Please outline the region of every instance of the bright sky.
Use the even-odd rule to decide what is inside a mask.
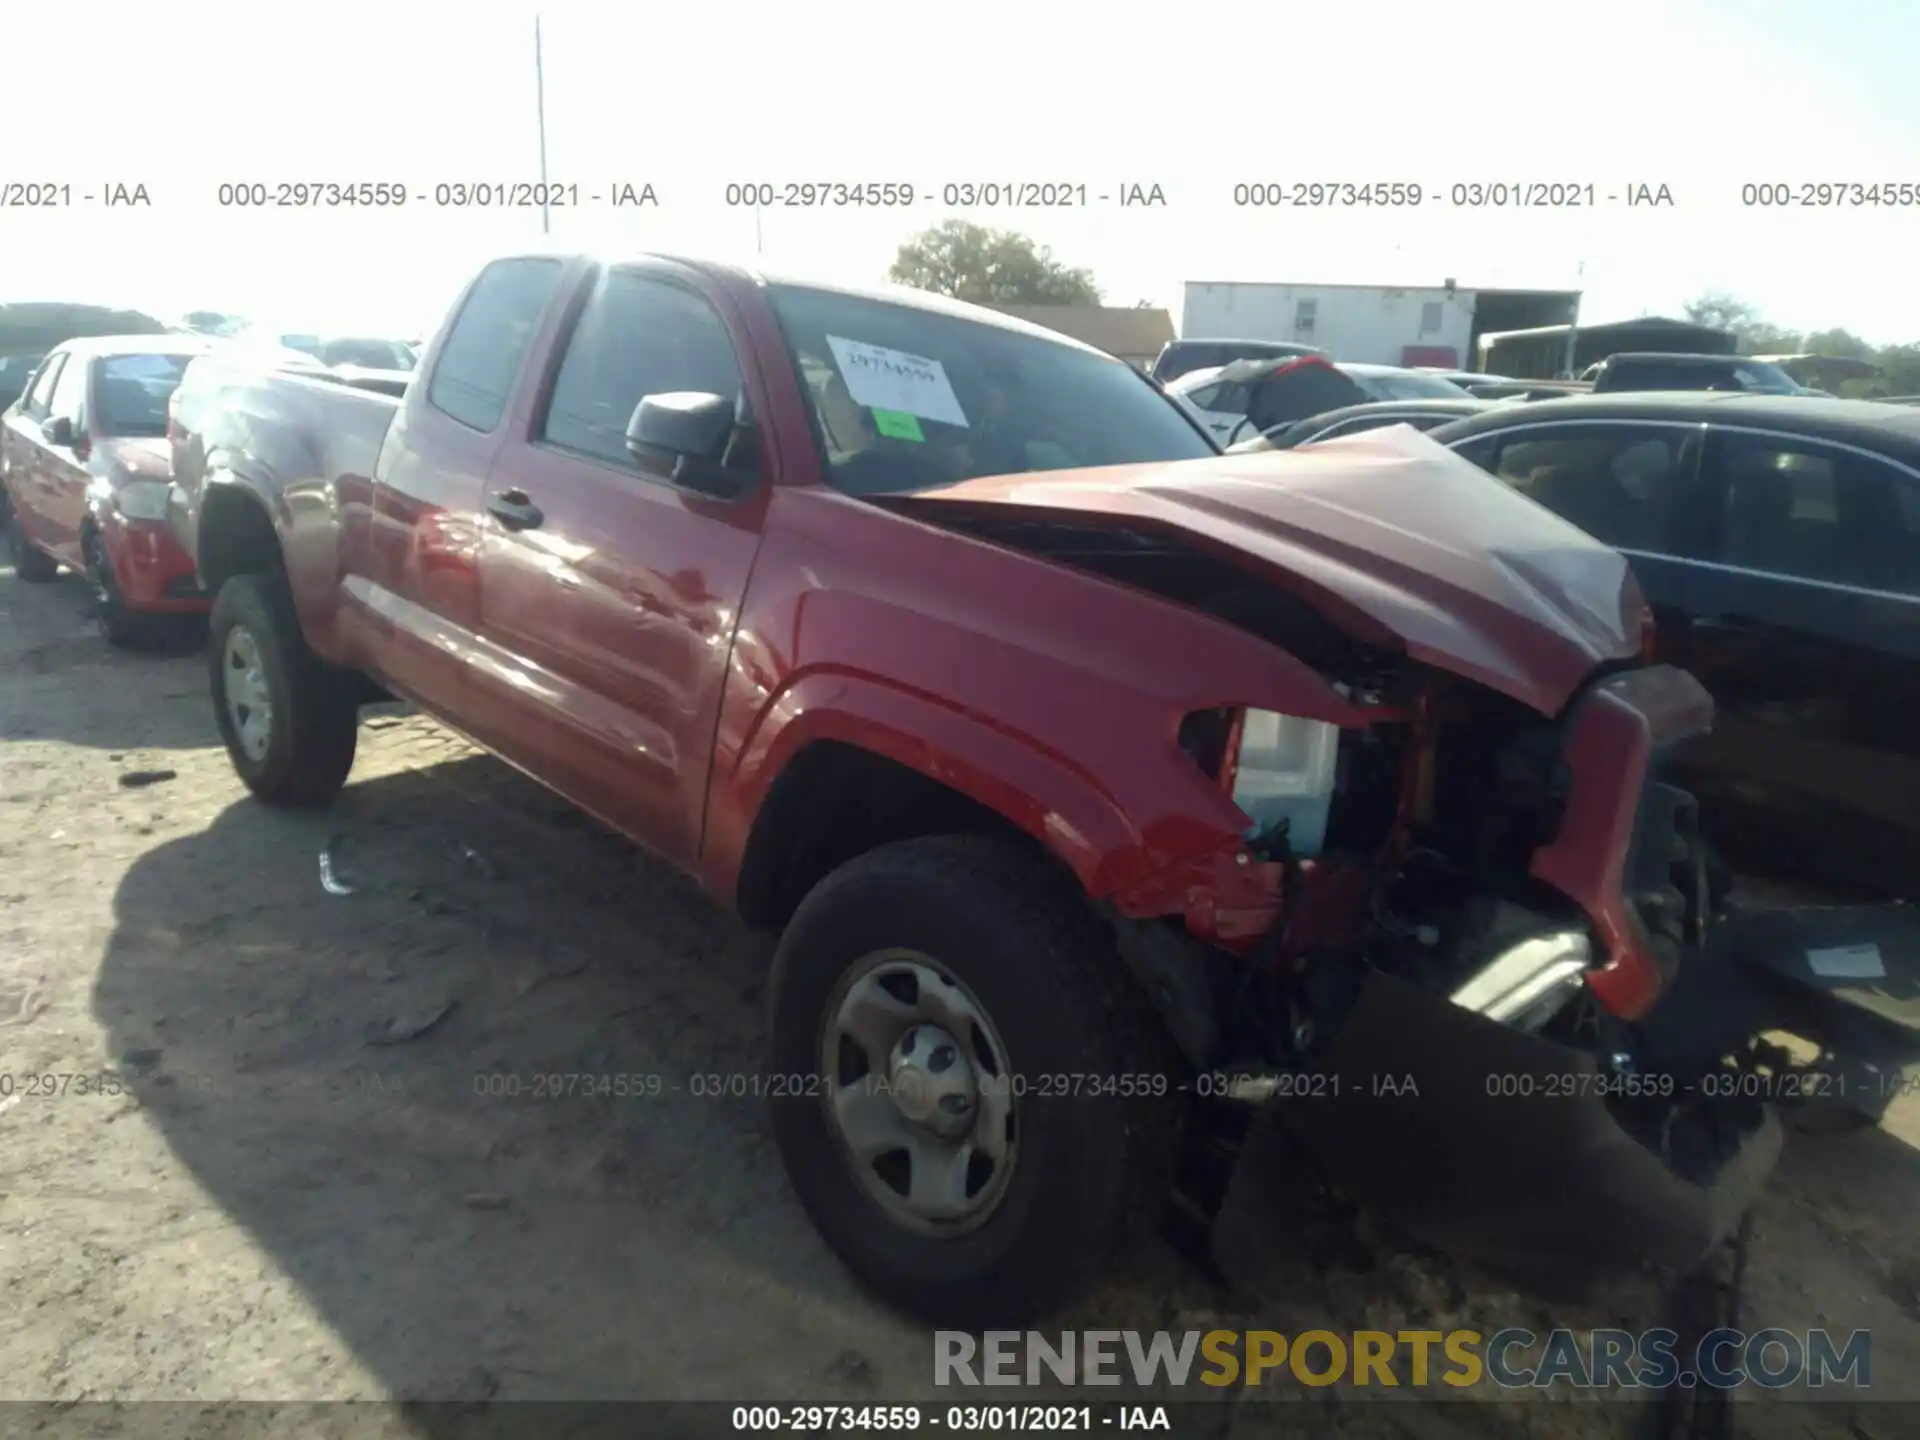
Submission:
[[[1112,304],[1148,299],[1178,311],[1184,280],[1585,287],[1589,322],[1677,310],[1706,287],[1732,290],[1783,326],[1845,326],[1876,342],[1920,340],[1920,203],[1905,209],[1743,209],[1743,182],[1920,182],[1920,4],[1909,0],[1612,0],[1608,3],[1274,3],[1194,9],[982,0],[947,7],[861,0],[731,7],[558,0],[543,6],[549,177],[579,184],[583,208],[553,212],[552,242],[750,258],[795,274],[874,281],[909,233],[944,218],[943,184],[995,180],[1161,185],[1166,208],[967,212],[972,220],[1022,229],[1095,274]],[[317,6],[116,0],[77,16],[56,5],[14,6],[3,33],[10,138],[0,181],[70,182],[72,209],[0,209],[0,299],[65,299],[136,305],[170,318],[190,308],[231,309],[298,330],[428,327],[480,256],[540,240],[540,212],[433,208],[435,183],[538,178],[532,5],[340,0]],[[1432,191],[1471,181],[1592,181],[1603,197],[1638,183],[1671,187],[1673,208],[1542,211],[1258,211],[1233,206],[1236,181],[1418,181]],[[235,210],[216,203],[221,182],[395,180],[429,199],[392,210]],[[897,180],[932,193],[909,210],[775,210],[728,209],[728,182]],[[655,186],[659,208],[618,210],[586,200],[621,181]],[[151,209],[104,209],[79,199],[115,181],[147,186]]]

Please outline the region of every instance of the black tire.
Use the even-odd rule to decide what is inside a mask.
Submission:
[[[1736,872],[1721,852],[1709,842],[1703,841],[1703,867],[1710,911],[1716,917],[1726,911],[1736,882]]]
[[[254,794],[271,805],[302,808],[324,805],[338,793],[352,768],[357,741],[358,713],[350,678],[316,657],[302,637],[284,576],[274,573],[242,575],[227,581],[218,592],[209,621],[209,676],[217,723],[236,772]],[[253,644],[269,704],[263,753],[252,753],[243,739],[228,700],[229,641],[242,629]]]
[[[130,609],[120,588],[110,559],[98,531],[88,530],[82,542],[88,576],[95,595],[94,622],[109,645],[119,648],[130,648],[147,639],[150,633],[150,618]]]
[[[1170,1194],[1182,1102],[1172,1046],[1113,952],[1112,939],[1072,886],[1039,861],[999,842],[968,836],[943,836],[888,845],[855,859],[828,877],[803,902],[779,945],[770,982],[772,1077],[816,1077],[822,1067],[822,1039],[835,989],[860,957],[899,948],[916,951],[971,992],[1002,1037],[1007,1074],[1028,1079],[1015,1105],[1017,1152],[1000,1201],[977,1227],[956,1235],[929,1235],[902,1223],[862,1184],[820,1084],[772,1086],[772,1124],[790,1180],[813,1223],[846,1264],[885,1299],[932,1323],[970,1327],[1017,1325],[1074,1297],[1120,1243],[1149,1219]],[[1138,1088],[1162,1091],[1129,1097],[1109,1087],[1072,1093],[1039,1077],[1148,1077]]]
[[[6,513],[6,532],[10,559],[18,579],[30,583],[47,583],[58,577],[59,563],[34,546],[24,534],[10,505]]]

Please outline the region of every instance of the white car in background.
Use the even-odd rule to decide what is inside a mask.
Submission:
[[[1194,414],[1221,445],[1227,444],[1229,436],[1245,417],[1245,387],[1219,380],[1224,366],[1211,366],[1191,371],[1164,385],[1166,393]]]
[[[1252,387],[1246,382],[1250,372],[1259,374],[1265,367],[1250,367],[1247,361],[1229,366],[1204,368],[1189,373],[1165,385],[1166,392],[1191,411],[1222,446],[1249,438],[1248,410]],[[1468,391],[1439,377],[1404,368],[1380,365],[1333,362],[1332,366],[1358,390],[1341,397],[1330,397],[1324,408],[1338,408],[1369,401],[1472,399]]]
[[[1470,391],[1445,376],[1415,369],[1385,365],[1337,362],[1337,367],[1376,400],[1385,401],[1472,398]]]
[[[1441,378],[1470,391],[1476,386],[1489,385],[1505,386],[1520,383],[1512,377],[1462,370],[1446,367],[1420,366],[1415,368],[1416,373]]]

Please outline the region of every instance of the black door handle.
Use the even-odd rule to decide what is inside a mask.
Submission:
[[[543,513],[522,490],[512,489],[494,493],[489,499],[487,505],[488,512],[501,522],[505,528],[515,531],[537,528],[543,523]]]
[[[1698,629],[1740,632],[1758,631],[1763,628],[1758,620],[1753,615],[1733,614],[1711,615],[1698,617],[1691,624]]]

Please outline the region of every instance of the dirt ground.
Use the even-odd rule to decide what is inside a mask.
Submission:
[[[80,584],[27,585],[0,569],[0,1070],[13,1078],[0,1115],[0,1400],[688,1399],[867,1402],[932,1397],[930,1338],[873,1302],[829,1256],[790,1197],[757,1100],[693,1093],[701,1080],[758,1071],[768,942],[715,911],[695,889],[421,717],[370,718],[352,784],[333,811],[296,817],[250,803],[217,745],[199,652],[114,654],[88,629]],[[1898,1106],[1877,1130],[1796,1136],[1757,1221],[1743,1325],[1872,1330],[1876,1393],[1920,1395],[1919,1107]],[[1657,1297],[1640,1284],[1558,1312],[1453,1266],[1393,1251],[1368,1273],[1301,1258],[1298,1275],[1256,1306],[1230,1299],[1168,1244],[1151,1243],[1058,1328],[1436,1328],[1660,1323]],[[1406,1406],[1298,1391],[1324,1430],[1383,1436],[1638,1435],[1643,1407],[1616,1402]],[[1741,1435],[1894,1439],[1914,1413],[1854,1397],[1809,1407],[1737,1403]],[[658,1097],[543,1099],[486,1094],[485,1075],[662,1076]],[[31,1076],[101,1076],[109,1093],[30,1094]],[[1252,1402],[1211,1433],[1267,1433],[1272,1407]]]

